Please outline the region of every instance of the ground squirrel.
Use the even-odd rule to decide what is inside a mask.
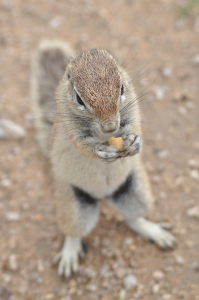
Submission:
[[[140,115],[138,101],[130,78],[124,69],[119,66],[108,51],[94,49],[83,52],[73,57],[71,48],[65,43],[58,41],[42,41],[38,47],[33,57],[32,74],[32,89],[33,107],[36,121],[37,137],[42,151],[46,156],[50,156],[56,189],[55,193],[58,225],[65,236],[64,248],[54,257],[54,262],[59,262],[58,273],[67,277],[78,270],[78,264],[79,256],[84,256],[84,252],[82,247],[81,238],[90,233],[97,223],[101,199],[104,199],[124,215],[127,225],[134,231],[147,240],[152,240],[162,248],[168,248],[173,247],[175,241],[173,236],[159,225],[144,218],[153,204],[153,198],[147,176],[139,154],[141,147],[141,134]],[[122,137],[124,141],[124,148],[120,151],[107,143],[109,137]]]

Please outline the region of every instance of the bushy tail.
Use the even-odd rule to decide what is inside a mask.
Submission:
[[[38,46],[36,50],[33,55],[32,61],[31,78],[31,90],[32,104],[37,134],[36,135],[40,147],[43,154],[47,157],[49,156],[49,150],[50,136],[52,128],[56,113],[56,105],[55,96],[56,90],[61,79],[63,75],[67,64],[73,53],[72,49],[65,43],[60,41],[53,41],[43,40]]]

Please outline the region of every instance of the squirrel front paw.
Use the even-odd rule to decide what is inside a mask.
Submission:
[[[96,151],[96,154],[98,158],[107,163],[113,162],[117,159],[120,158],[119,150],[112,146],[104,144],[99,145]]]
[[[127,134],[123,134],[122,137],[124,141],[124,147],[119,153],[121,157],[132,156],[133,156],[139,153],[141,149],[141,136],[131,133]]]

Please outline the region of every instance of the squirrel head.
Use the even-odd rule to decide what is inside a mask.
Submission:
[[[100,50],[92,49],[93,50],[83,52],[71,59],[66,69],[66,71],[62,81],[64,88],[61,92],[61,94],[67,93],[70,97],[74,107],[78,114],[86,116],[88,115],[93,116],[99,125],[102,134],[108,135],[108,134],[117,132],[120,126],[120,115],[119,110],[125,98],[125,80],[122,75],[122,71],[118,66],[111,54],[104,50]]]

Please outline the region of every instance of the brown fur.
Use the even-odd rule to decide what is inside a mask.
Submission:
[[[111,55],[106,51],[93,49],[87,52],[84,52],[77,56],[71,61],[69,74],[79,96],[83,98],[85,102],[89,104],[93,109],[97,118],[110,121],[111,116],[115,116],[117,111],[117,101],[119,96],[121,83],[120,74],[119,70],[115,61]]]

